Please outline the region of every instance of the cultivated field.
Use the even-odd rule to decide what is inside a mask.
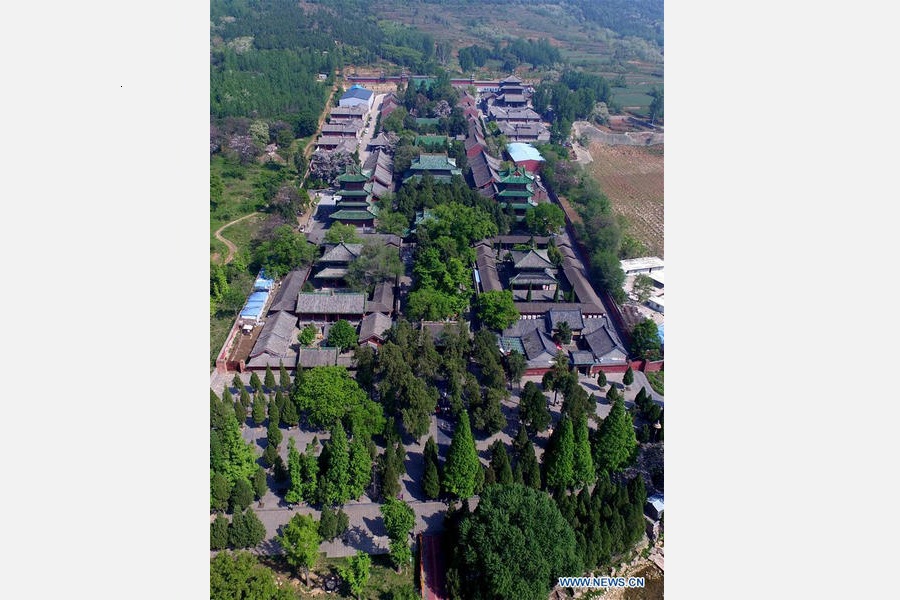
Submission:
[[[593,160],[585,166],[599,182],[603,191],[609,198],[617,214],[625,215],[629,222],[628,233],[646,245],[650,254],[664,258],[664,156],[663,145],[645,146],[612,146],[592,142],[588,148]]]

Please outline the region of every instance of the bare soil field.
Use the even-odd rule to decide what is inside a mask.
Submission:
[[[592,161],[585,166],[595,177],[610,200],[616,213],[624,215],[629,221],[628,232],[647,246],[649,254],[664,258],[664,155],[663,145],[647,146],[611,146],[593,142],[589,146]]]

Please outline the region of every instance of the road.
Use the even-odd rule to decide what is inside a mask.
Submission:
[[[370,153],[366,148],[374,135],[374,131],[377,120],[377,116],[381,109],[386,94],[379,94],[374,97],[372,107],[368,113],[364,116],[364,132],[361,136],[358,150],[360,165],[364,165]]]
[[[222,231],[228,227],[235,224],[256,214],[259,214],[257,212],[253,212],[232,221],[220,227],[214,234],[215,238],[225,244],[228,248],[228,253],[224,259],[222,264],[228,264],[233,258],[237,250],[237,248],[235,244],[221,235]]]

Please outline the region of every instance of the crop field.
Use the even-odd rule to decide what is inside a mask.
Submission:
[[[628,221],[628,233],[646,245],[650,254],[664,258],[664,153],[662,145],[648,146],[611,146],[594,142],[588,147],[593,160],[586,167],[599,182],[604,193],[608,196],[616,213],[625,216]]]

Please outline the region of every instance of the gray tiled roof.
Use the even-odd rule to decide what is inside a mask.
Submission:
[[[558,328],[559,323],[564,322],[568,323],[571,330],[578,331],[584,329],[584,323],[580,309],[576,310],[564,310],[550,309],[547,314],[550,328],[551,331]]]
[[[377,337],[382,341],[384,338],[383,334],[392,327],[392,318],[385,314],[380,312],[374,312],[363,318],[361,322],[358,340],[361,343],[373,337]]]
[[[365,306],[365,295],[361,293],[332,293],[300,292],[298,296],[296,313],[301,314],[344,315],[363,315]]]
[[[597,359],[602,359],[617,351],[625,356],[626,351],[611,328],[605,323],[601,326],[582,336]]]
[[[338,348],[301,348],[298,354],[297,361],[297,365],[304,368],[309,368],[321,366],[334,366],[337,362],[338,352]]]
[[[309,267],[292,271],[284,277],[270,307],[269,312],[270,315],[277,311],[286,311],[293,312],[296,307],[296,302],[297,296],[310,271]]]
[[[526,252],[522,251],[511,251],[515,269],[519,270],[524,269],[529,269],[527,270],[554,268],[554,266],[548,257],[546,250],[530,250]]]
[[[548,335],[539,329],[535,329],[526,333],[521,336],[523,346],[525,350],[526,358],[530,361],[540,360],[542,361],[547,360],[552,361],[555,357],[558,351],[556,345]]]
[[[490,246],[482,245],[476,246],[476,264],[481,281],[482,291],[498,291],[503,289],[496,266],[495,254]]]
[[[363,244],[357,243],[351,243],[349,244],[341,242],[341,243],[327,249],[321,258],[317,262],[317,264],[332,263],[339,263],[346,264],[359,257],[362,251]]]
[[[374,287],[372,300],[366,302],[366,312],[382,312],[390,314],[393,310],[394,300],[394,293],[392,284],[385,282],[381,282]]]
[[[293,334],[297,321],[297,317],[285,311],[279,311],[273,316],[268,318],[249,356],[253,358],[265,353],[277,357],[282,357],[286,355],[293,340]]]

